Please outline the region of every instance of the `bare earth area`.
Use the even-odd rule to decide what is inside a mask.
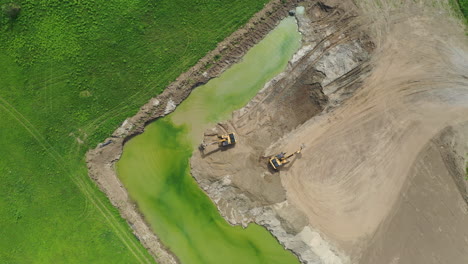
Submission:
[[[361,263],[463,263],[467,261],[468,230],[467,226],[468,220],[468,208],[463,198],[457,190],[456,184],[463,172],[463,168],[457,166],[459,157],[452,151],[463,146],[453,145],[459,142],[468,142],[468,127],[466,123],[464,128],[459,127],[455,129],[451,128],[445,130],[427,144],[416,159],[409,174],[409,178],[406,183],[387,223],[374,236],[372,245],[368,248],[363,257]]]
[[[468,263],[467,190],[465,167],[468,148],[468,44],[461,25],[452,20],[439,2],[405,3],[391,0],[378,5],[362,0],[359,7],[347,3],[304,1],[305,14],[297,16],[301,32],[304,36],[302,48],[292,60],[287,70],[273,80],[244,108],[234,113],[233,118],[205,133],[205,141],[211,141],[216,133],[237,132],[239,143],[233,148],[223,151],[212,149],[194,153],[192,160],[192,173],[202,187],[215,202],[223,215],[233,224],[259,223],[268,228],[286,248],[290,249],[305,263]],[[268,157],[283,151],[291,153],[303,144],[307,147],[278,173],[267,166]]]

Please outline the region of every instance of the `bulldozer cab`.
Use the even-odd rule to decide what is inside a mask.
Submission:
[[[280,159],[280,160],[284,159],[285,155],[284,151],[283,153],[282,151],[281,153],[276,155],[276,158]]]
[[[297,154],[301,153],[302,149],[304,148],[304,144],[302,144],[299,150],[287,156],[285,152],[282,152],[270,158],[269,163],[274,170],[277,170],[285,164],[289,162],[289,160],[287,160]]]
[[[279,159],[275,157],[276,158],[272,158],[270,161],[270,165],[274,168],[273,169],[277,170],[281,165],[281,163]]]
[[[219,145],[221,147],[226,147],[235,144],[236,142],[234,133],[228,133],[230,134],[219,136],[218,137],[220,138]]]
[[[219,148],[226,148],[235,144],[236,142],[235,134],[231,132],[232,133],[230,133],[223,135],[218,135],[218,140],[210,143],[206,143],[202,142],[199,147],[199,149],[203,151],[207,146],[217,144]]]
[[[226,147],[235,144],[236,142],[234,133],[228,133],[230,134],[219,136],[218,137],[220,138],[219,145],[220,143],[220,147]]]
[[[277,170],[286,163],[288,162],[286,158],[285,160],[285,153],[281,152],[281,153],[274,156],[270,158],[269,162],[273,169],[276,170]]]

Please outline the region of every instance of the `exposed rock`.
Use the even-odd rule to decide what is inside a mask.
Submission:
[[[169,99],[166,105],[166,107],[164,111],[165,116],[166,115],[174,111],[176,107],[176,106],[175,102],[171,99]]]

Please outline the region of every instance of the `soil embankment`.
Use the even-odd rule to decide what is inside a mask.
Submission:
[[[464,263],[468,257],[467,233],[462,228],[467,215],[466,192],[463,167],[466,161],[466,130],[457,124],[468,121],[468,46],[462,29],[441,4],[384,2],[378,5],[372,1],[362,1],[359,7],[334,5],[331,0],[329,5],[305,1],[305,15],[298,15],[300,29],[304,36],[303,48],[291,62],[287,71],[273,80],[244,108],[234,114],[232,119],[205,133],[208,142],[213,134],[228,130],[237,132],[239,143],[235,148],[211,153],[194,153],[191,171],[202,187],[217,204],[224,216],[233,224],[255,222],[264,225],[288,248],[295,252],[304,263]],[[282,151],[292,153],[303,143],[306,148],[278,173],[267,167],[267,157]]]
[[[94,179],[102,191],[106,193],[113,205],[118,208],[121,215],[133,229],[135,235],[156,259],[160,263],[174,263],[178,262],[177,258],[170,253],[159,241],[146,222],[115,173],[114,165],[121,156],[123,145],[134,136],[143,132],[145,125],[157,118],[168,114],[189,95],[192,90],[225,71],[229,66],[239,61],[249,48],[258,42],[278,24],[280,20],[287,16],[289,10],[293,9],[298,1],[288,1],[284,3],[278,0],[269,3],[244,26],[218,45],[216,49],[207,55],[188,71],[180,76],[177,80],[167,87],[164,92],[144,105],[136,115],[126,120],[113,134],[111,138],[105,139],[109,144],[102,145],[87,153],[87,161],[90,178]]]

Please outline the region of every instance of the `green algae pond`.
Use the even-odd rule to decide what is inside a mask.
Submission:
[[[240,63],[234,65],[219,77],[196,89],[192,93],[173,113],[148,125],[144,133],[132,139],[125,145],[121,159],[117,164],[117,172],[119,177],[151,227],[161,240],[184,264],[255,263],[281,264],[300,263],[291,252],[284,249],[272,235],[263,227],[253,224],[244,229],[239,226],[231,226],[221,217],[214,204],[199,187],[191,175],[189,161],[193,151],[203,138],[203,131],[213,126],[215,122],[228,119],[233,111],[242,107],[263,87],[266,82],[285,69],[288,61],[300,46],[301,37],[297,30],[297,25],[294,17],[287,17],[259,43],[246,54]]]

